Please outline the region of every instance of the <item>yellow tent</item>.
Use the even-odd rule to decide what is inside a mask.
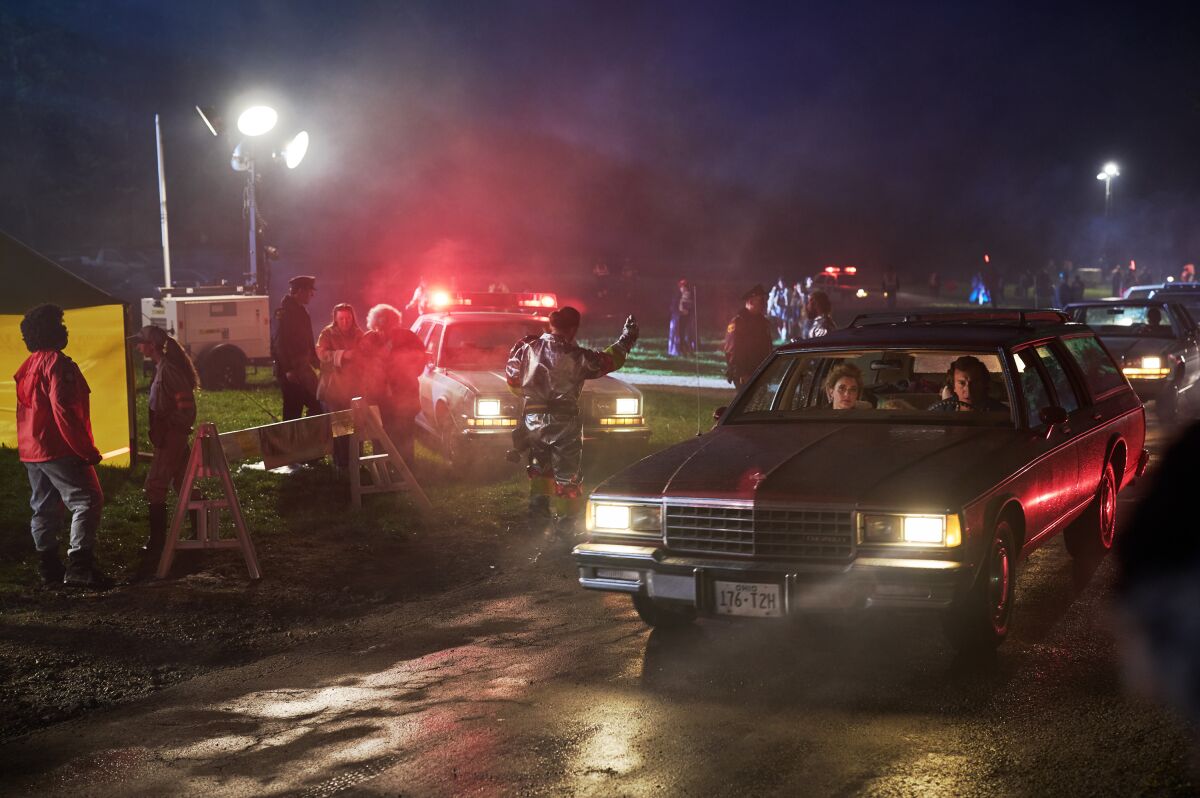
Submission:
[[[13,376],[28,354],[20,334],[19,324],[25,312],[38,304],[51,303],[63,307],[70,340],[65,351],[80,367],[92,391],[90,405],[93,436],[107,464],[128,465],[133,441],[131,417],[131,382],[125,338],[125,308],[122,302],[88,283],[4,233],[0,231],[0,283],[4,288],[0,295],[0,445],[15,448],[17,444],[15,383]]]

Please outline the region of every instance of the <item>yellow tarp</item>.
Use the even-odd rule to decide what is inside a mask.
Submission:
[[[90,405],[92,428],[97,447],[105,456],[105,464],[128,465],[130,439],[129,412],[123,308],[119,303],[66,310],[64,320],[69,332],[69,341],[65,351],[79,366],[92,391]],[[0,314],[0,445],[16,448],[17,444],[15,412],[16,402],[14,374],[28,354],[20,334],[21,314]]]

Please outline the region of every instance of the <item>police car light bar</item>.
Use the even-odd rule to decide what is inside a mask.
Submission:
[[[559,303],[554,293],[540,292],[507,293],[493,292],[451,292],[437,289],[431,295],[429,306],[433,309],[440,311],[462,308],[469,308],[473,310],[508,311],[524,311],[533,310],[548,311],[556,308]]]

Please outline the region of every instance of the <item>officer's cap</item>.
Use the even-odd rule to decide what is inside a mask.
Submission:
[[[289,281],[289,286],[292,291],[296,291],[304,289],[315,290],[315,276],[303,275],[293,277]]]
[[[742,301],[747,301],[757,296],[767,297],[768,293],[762,284],[757,284],[742,296]]]
[[[129,343],[138,344],[145,343],[157,346],[161,346],[165,343],[168,336],[167,332],[163,328],[153,325],[148,325],[143,327],[134,335],[130,336],[126,339]]]
[[[581,315],[578,310],[570,306],[565,306],[551,313],[549,317],[549,321],[551,326],[556,329],[577,329],[581,321]]]

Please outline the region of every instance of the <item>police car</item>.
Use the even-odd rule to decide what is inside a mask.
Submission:
[[[510,393],[503,373],[511,347],[524,336],[545,333],[549,312],[558,306],[554,293],[456,293],[432,291],[427,311],[411,327],[424,344],[430,360],[419,380],[421,409],[415,420],[419,430],[452,464],[468,464],[480,456],[502,458],[522,414],[522,399]],[[651,436],[645,420],[642,393],[627,383],[610,375],[586,382],[578,407],[584,421],[585,450],[614,450],[624,444],[644,442]]]
[[[868,295],[867,290],[860,285],[858,278],[858,269],[854,266],[826,266],[823,270],[812,277],[812,290],[821,290],[830,295],[831,299],[865,299]]]

